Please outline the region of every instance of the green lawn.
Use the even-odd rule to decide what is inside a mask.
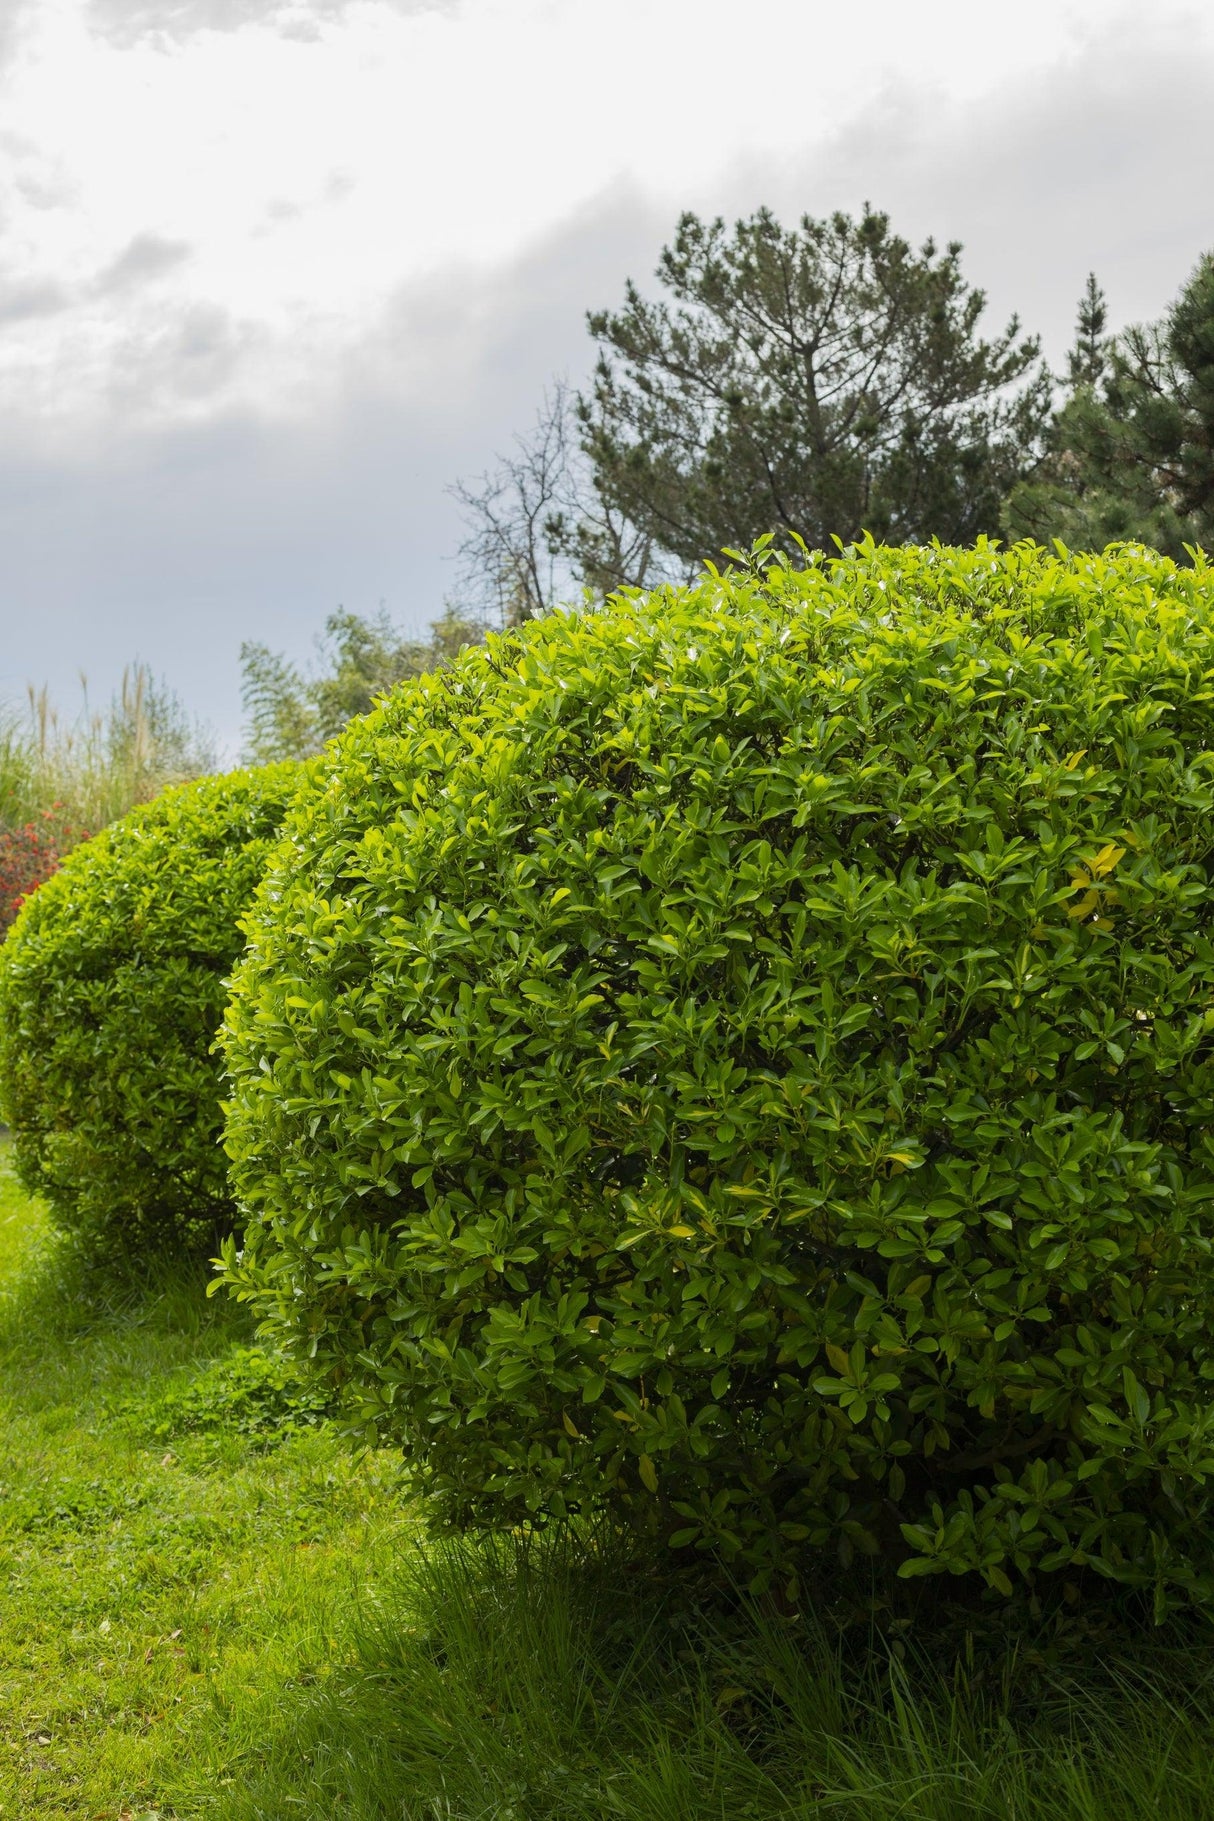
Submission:
[[[208,1814],[261,1758],[290,1694],[329,1675],[354,1603],[412,1540],[412,1529],[387,1458],[353,1464],[325,1427],[306,1427],[275,1446],[275,1400],[250,1394],[241,1317],[227,1302],[206,1299],[199,1275],[171,1277],[138,1292],[90,1287],[85,1274],[58,1264],[39,1209],[26,1201],[5,1164],[0,1175],[0,1818]]]
[[[1025,1637],[1002,1652],[989,1628],[955,1669],[947,1652],[906,1625],[884,1642],[865,1628],[731,1610],[607,1554],[511,1544],[424,1549],[392,1457],[350,1458],[311,1399],[253,1349],[239,1313],[184,1273],[121,1292],[64,1263],[32,1206],[0,1163],[0,1821],[196,1821],[981,1821],[1208,1821],[1214,1814],[1214,1646],[1208,1633],[1115,1632],[1106,1621]]]

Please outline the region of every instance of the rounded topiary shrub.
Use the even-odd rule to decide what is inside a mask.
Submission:
[[[859,549],[796,573],[776,565],[544,620],[402,690],[338,741],[300,802],[255,911],[226,1026],[230,1153],[250,1226],[225,1275],[275,1329],[348,1385],[369,1421],[403,1441],[445,1519],[498,1525],[607,1506],[649,1519],[674,1545],[722,1552],[761,1582],[817,1550],[883,1552],[908,1573],[974,1574],[1005,1594],[1017,1577],[1114,1578],[1169,1600],[1214,1595],[1214,899],[1214,577],[1133,548],[1088,557],[975,549]]]
[[[245,941],[240,926],[300,772],[290,764],[205,779],[166,791],[73,850],[26,903],[0,950],[0,1109],[13,1130],[16,1163],[25,1185],[46,1197],[57,1225],[97,1249],[131,1254],[146,1244],[211,1244],[231,1223],[233,1204],[221,1141],[220,1058],[212,1051],[226,996],[226,980]]]

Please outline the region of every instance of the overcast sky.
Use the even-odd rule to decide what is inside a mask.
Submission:
[[[917,0],[440,0],[0,0],[0,698],[43,680],[69,706],[81,669],[104,696],[130,658],[146,659],[236,751],[241,638],[261,639],[301,657],[333,607],[387,608],[420,631],[451,590],[460,525],[445,485],[483,469],[528,421],[551,374],[584,375],[591,356],[583,312],[619,301],[627,275],[645,283],[681,208],[733,217],[766,202],[786,219],[874,202],[910,238],[962,239],[966,275],[987,290],[992,331],[1015,310],[1060,362],[1087,271],[1097,270],[1117,325],[1161,313],[1214,236],[1214,9],[1172,0]]]

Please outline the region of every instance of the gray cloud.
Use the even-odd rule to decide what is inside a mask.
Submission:
[[[966,272],[989,291],[991,326],[1015,309],[1058,355],[1070,340],[1077,302],[1088,272],[1094,269],[1107,291],[1113,320],[1118,326],[1162,312],[1204,250],[1214,245],[1214,113],[1207,103],[1214,77],[1214,57],[1176,26],[1151,33],[1127,18],[1046,79],[979,104],[936,114],[930,96],[912,104],[898,98],[851,128],[823,158],[807,156],[782,173],[749,173],[744,187],[749,197],[765,196],[787,211],[858,205],[866,196],[890,211],[895,226],[909,237],[961,238]]]
[[[204,31],[232,32],[251,25],[273,25],[291,37],[312,37],[322,26],[341,19],[357,0],[90,0],[88,16],[92,28],[120,47],[126,48],[147,38],[160,38],[168,42],[179,42]],[[386,0],[394,10],[404,13],[452,9],[459,0]]]
[[[54,210],[70,204],[76,197],[77,187],[53,153],[26,134],[5,129],[0,131],[0,157],[3,161],[3,176],[6,183],[24,203],[38,210]],[[4,58],[0,53],[0,75]]]
[[[200,405],[210,416],[220,395],[233,392],[242,375],[246,359],[254,352],[264,331],[244,322],[216,303],[197,301],[158,311],[154,327],[143,321],[117,348],[110,374],[108,402],[115,423],[138,423],[157,418],[171,422],[184,411]]]
[[[10,423],[0,444],[0,697],[17,697],[27,678],[46,679],[67,700],[82,666],[102,694],[137,654],[164,672],[233,741],[239,722],[237,651],[247,637],[307,656],[313,635],[337,603],[365,612],[382,600],[399,619],[420,629],[452,587],[460,520],[445,483],[480,471],[530,420],[544,384],[555,371],[582,380],[592,357],[583,312],[620,302],[626,274],[645,287],[674,217],[620,186],[501,268],[460,267],[398,294],[363,344],[322,376],[325,395],[308,416],[273,422],[239,410],[153,434],[115,428],[67,454],[47,455],[39,426]],[[1210,60],[1115,33],[1049,78],[982,107],[939,109],[931,97],[892,96],[851,131],[797,159],[740,165],[686,197],[688,207],[732,217],[767,201],[786,219],[873,200],[909,238],[962,239],[966,274],[989,290],[992,328],[1016,309],[1060,363],[1087,270],[1099,273],[1117,324],[1162,312],[1214,234],[1214,204],[1207,181],[1214,145]],[[150,341],[131,339],[115,377],[113,425],[131,421],[130,402],[163,395],[195,414],[239,373],[255,333],[218,311],[176,311]]]
[[[99,273],[92,286],[95,296],[109,296],[139,287],[160,277],[177,268],[190,257],[191,249],[187,243],[171,240],[155,233],[138,234],[117,257]]]
[[[7,0],[0,14],[0,72],[16,49],[23,22],[32,9],[33,0]]]
[[[275,423],[235,409],[214,422],[154,432],[118,431],[78,445],[69,456],[40,449],[37,426],[13,427],[0,446],[0,699],[19,699],[27,678],[46,679],[65,702],[75,698],[80,668],[103,698],[135,655],[153,663],[234,746],[239,726],[238,651],[242,639],[261,639],[305,658],[326,615],[339,604],[370,612],[382,599],[398,620],[421,631],[453,587],[460,523],[446,484],[483,467],[529,419],[550,372],[568,369],[581,378],[588,351],[581,314],[585,304],[613,295],[625,271],[651,265],[666,223],[650,216],[630,191],[615,192],[502,271],[456,272],[396,298],[376,335],[333,375],[329,399],[305,422]],[[115,378],[114,423],[128,420],[131,407],[168,394],[200,403],[245,348],[246,331],[219,311],[168,321],[154,345],[132,339]]]
[[[176,268],[189,257],[190,247],[150,233],[138,236],[86,286],[70,287],[56,280],[29,276],[0,276],[0,324],[12,324],[64,314],[89,298],[107,298],[135,290]],[[199,334],[183,326],[182,351],[187,354],[197,349]],[[212,324],[211,342],[216,338]]]
[[[66,288],[54,281],[30,279],[26,280],[0,280],[0,323],[12,323],[59,314],[72,305],[72,295]]]

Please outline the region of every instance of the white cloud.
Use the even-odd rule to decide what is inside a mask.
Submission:
[[[329,0],[36,0],[0,0],[0,347],[0,612],[0,697],[46,675],[65,693],[82,664],[99,687],[136,652],[168,671],[227,733],[236,725],[236,651],[243,635],[303,651],[332,607],[387,605],[417,625],[440,605],[459,528],[443,484],[484,466],[527,420],[553,370],[585,370],[584,309],[618,303],[628,274],[644,286],[680,207],[731,216],[768,201],[786,218],[874,201],[903,233],[964,240],[966,273],[990,288],[992,328],[1016,308],[1060,355],[1086,270],[1104,277],[1116,319],[1157,313],[1214,234],[1207,175],[1214,152],[1214,16],[1164,0],[1119,10],[1107,0],[1022,0],[1018,7],[796,0],[476,0],[448,6]]]
[[[250,326],[241,363],[215,366],[216,408],[230,404],[233,386],[257,410],[295,409],[328,365],[357,347],[397,290],[458,263],[484,273],[621,181],[667,211],[713,193],[743,159],[769,167],[827,144],[847,126],[879,132],[891,93],[912,96],[923,118],[986,97],[993,105],[1108,28],[1106,0],[1021,0],[1014,12],[952,0],[912,9],[898,0],[863,0],[849,9],[801,0],[751,0],[743,17],[734,0],[616,0],[608,10],[577,0],[469,0],[460,7],[388,0],[42,0],[22,17],[21,51],[9,69],[4,118],[15,149],[0,177],[0,268],[10,285],[67,286],[83,300],[71,322],[31,314],[24,336],[7,340],[6,384],[36,412],[45,409],[44,371],[51,356],[78,413],[114,408],[106,359],[127,367],[130,339],[149,335],[145,302],[88,286],[133,244],[189,244],[189,264],[160,272],[156,323],[212,308]],[[1181,10],[1158,0],[1150,28],[1157,36]],[[154,392],[171,413],[172,393]]]

